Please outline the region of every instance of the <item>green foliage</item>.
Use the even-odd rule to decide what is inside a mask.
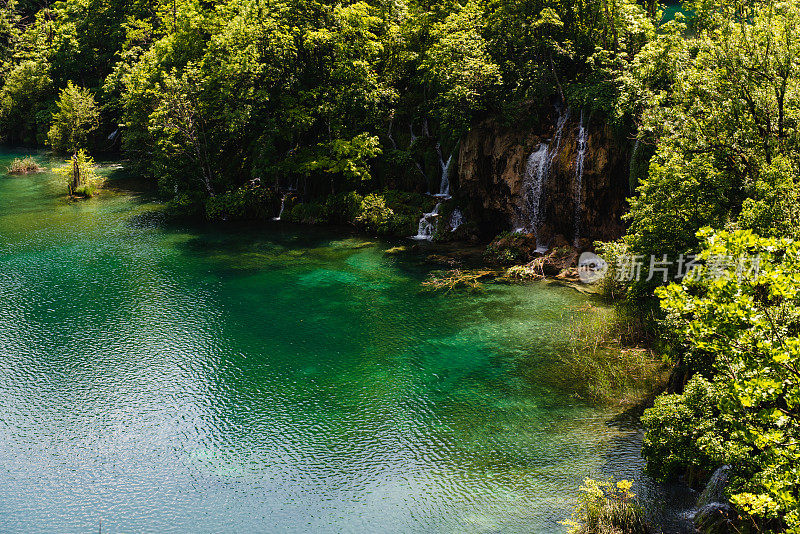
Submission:
[[[636,501],[635,494],[631,493],[633,483],[627,480],[613,481],[598,481],[587,478],[580,489],[581,493],[578,505],[571,519],[563,523],[569,527],[569,534],[649,534],[655,531],[645,521],[643,510]]]
[[[276,205],[280,202],[272,190],[262,187],[241,187],[241,188],[211,197],[205,202],[206,217],[212,221],[245,220],[264,220],[276,216]]]
[[[488,261],[502,265],[515,265],[529,262],[535,257],[537,245],[533,236],[514,232],[506,232],[498,235],[486,248],[484,254],[484,258]]]
[[[465,132],[469,126],[470,114],[463,111],[479,112],[487,107],[486,99],[501,82],[499,66],[494,63],[488,51],[488,43],[481,34],[485,30],[486,20],[483,3],[479,0],[471,0],[462,6],[456,3],[456,9],[443,21],[434,25],[431,33],[434,43],[428,50],[421,67],[439,95],[436,104],[436,112],[441,118],[442,126],[445,131]]]
[[[395,215],[392,209],[386,206],[386,202],[383,196],[378,194],[371,194],[364,197],[362,201],[359,215],[355,219],[356,223],[368,232],[379,234],[388,234],[391,230],[392,217]]]
[[[330,223],[335,224],[348,224],[353,222],[358,216],[361,210],[363,197],[355,192],[346,192],[328,196],[325,201],[324,206],[325,219]]]
[[[796,0],[785,2],[756,2],[744,11],[747,17],[719,2],[704,2],[701,9],[704,19],[694,40],[680,39],[681,22],[670,23],[665,34],[645,48],[626,76],[623,89],[624,110],[640,110],[642,125],[641,139],[658,141],[649,172],[631,203],[629,242],[632,252],[646,256],[689,252],[698,245],[695,233],[704,226],[722,228],[740,220],[740,225],[773,234],[786,230],[794,233],[797,195],[793,190],[800,162],[795,156],[800,148],[797,118],[800,114],[800,70],[794,65],[800,52],[800,42],[793,34],[800,21],[800,4]],[[653,287],[639,288],[639,294],[647,294]],[[731,17],[717,15],[730,11]]]
[[[48,134],[48,141],[55,151],[76,153],[80,148],[84,148],[89,134],[99,126],[99,112],[93,96],[89,90],[76,86],[72,82],[68,82],[67,86],[61,91],[57,103],[57,110],[52,117],[52,125]]]
[[[50,76],[50,68],[47,63],[35,60],[24,60],[14,65],[5,78],[0,94],[0,130],[6,140],[27,143],[42,142],[50,114],[46,100],[52,90],[52,80]]]
[[[689,278],[681,285],[675,284],[657,291],[667,314],[667,325],[680,343],[689,367],[706,376],[708,381],[696,378],[682,398],[661,401],[646,419],[648,438],[646,453],[656,472],[664,474],[670,469],[688,464],[710,469],[723,463],[731,463],[736,477],[730,491],[733,501],[758,526],[782,524],[790,531],[800,528],[800,471],[800,367],[800,244],[789,239],[761,238],[749,231],[719,232],[704,231],[700,234],[704,247],[701,258],[706,270]],[[739,258],[758,258],[757,269],[752,262],[744,263]],[[685,432],[697,439],[692,442],[686,439]],[[710,401],[710,410],[701,405]]]
[[[322,0],[231,0],[215,3],[193,0],[164,1],[62,0],[46,7],[10,2],[0,11],[0,133],[7,142],[42,143],[48,130],[52,146],[61,151],[105,140],[111,132],[121,132],[121,147],[139,168],[157,180],[163,195],[188,198],[198,191],[210,198],[219,192],[233,191],[255,178],[303,189],[310,202],[340,191],[396,189],[423,190],[438,178],[437,143],[452,149],[474,121],[489,113],[548,112],[553,97],[570,98],[574,106],[608,107],[590,102],[602,93],[604,102],[617,94],[619,71],[653,34],[653,23],[632,0],[524,0],[472,0],[468,2],[364,1],[339,4]],[[89,93],[98,102],[99,122],[87,105]],[[104,149],[120,147],[114,135]],[[100,136],[86,135],[97,123]],[[78,91],[70,79],[86,88]]]
[[[71,159],[67,160],[65,165],[54,169],[54,172],[61,177],[65,185],[70,196],[90,198],[95,194],[100,184],[101,180],[95,170],[95,165],[93,159],[81,148]]]
[[[684,473],[689,484],[697,482],[699,478],[706,479],[711,472],[720,465],[725,457],[723,444],[728,436],[719,406],[720,393],[715,385],[698,375],[688,383],[683,394],[664,395],[656,399],[654,407],[645,411],[642,421],[646,431],[641,454],[648,459],[647,470],[650,475],[660,480],[667,480]]]
[[[319,224],[328,222],[325,216],[325,210],[324,206],[316,203],[299,203],[292,207],[292,209],[287,213],[285,213],[284,217],[287,221],[306,224]]]

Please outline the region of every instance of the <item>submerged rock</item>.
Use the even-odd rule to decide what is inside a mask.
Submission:
[[[704,506],[697,511],[694,517],[694,522],[698,532],[705,534],[738,534],[740,531],[737,526],[738,520],[738,515],[728,503],[713,502]]]

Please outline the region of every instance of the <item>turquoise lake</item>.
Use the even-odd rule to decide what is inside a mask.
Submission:
[[[618,412],[590,406],[536,376],[553,370],[570,330],[570,317],[583,314],[605,315],[608,309],[572,288],[543,283],[524,286],[490,285],[483,294],[428,294],[420,289],[429,268],[414,257],[385,254],[397,244],[335,230],[271,224],[245,228],[180,225],[164,220],[159,202],[111,182],[99,197],[70,204],[57,178],[48,172],[23,176],[0,175],[0,532],[350,532],[354,533],[563,532],[584,476],[640,477],[639,434],[608,423]],[[20,153],[1,152],[0,169]],[[103,172],[113,178],[115,167],[107,164]],[[38,155],[48,168],[57,162]]]

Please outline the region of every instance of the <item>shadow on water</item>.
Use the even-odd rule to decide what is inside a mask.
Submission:
[[[610,410],[593,408],[518,372],[519,362],[527,358],[533,368],[548,362],[569,326],[562,321],[566,309],[598,313],[578,291],[544,284],[488,287],[483,294],[420,295],[420,280],[426,272],[416,258],[384,254],[390,243],[335,229],[285,225],[200,225],[169,221],[145,193],[125,194],[126,179],[107,167],[114,190],[86,202],[67,205],[48,197],[61,186],[47,175],[0,181],[0,405],[0,522],[4,531],[83,532],[101,516],[107,530],[175,532],[220,531],[408,532],[441,533],[461,532],[548,533],[563,531],[558,522],[569,516],[583,477],[641,470],[630,432],[609,426]]]
[[[644,460],[641,455],[643,433],[641,429],[633,429],[627,424],[621,428],[622,434],[612,439],[609,450],[606,454],[602,471],[611,475],[617,480],[626,479],[634,482],[634,492],[645,510],[645,514],[649,522],[665,534],[694,534],[695,530],[687,515],[694,507],[697,499],[697,493],[686,485],[677,482],[669,483],[660,483],[654,480],[644,472]],[[613,420],[607,424],[618,428],[618,422]]]

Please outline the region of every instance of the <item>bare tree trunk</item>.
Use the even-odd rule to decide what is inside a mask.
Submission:
[[[81,184],[80,170],[77,158],[75,154],[73,154],[72,159],[72,179],[69,185],[69,194],[73,196]]]

